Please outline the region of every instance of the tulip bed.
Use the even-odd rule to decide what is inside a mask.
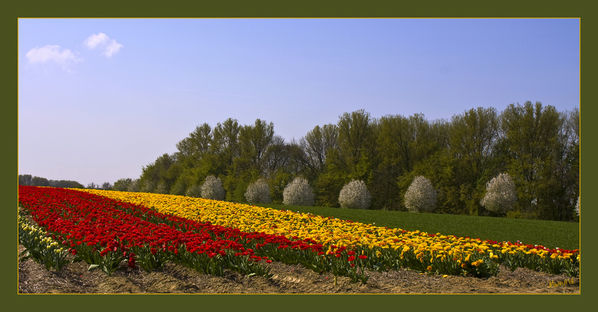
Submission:
[[[138,266],[147,271],[159,269],[168,260],[191,267],[208,274],[223,275],[223,269],[231,269],[243,274],[269,276],[269,270],[262,262],[270,263],[272,259],[290,264],[300,264],[319,272],[331,272],[336,275],[350,276],[354,281],[360,280],[365,281],[364,269],[354,264],[360,261],[349,263],[340,256],[355,252],[350,250],[339,250],[338,257],[326,255],[323,250],[323,245],[309,239],[289,238],[284,236],[253,232],[243,232],[237,229],[204,223],[160,213],[145,207],[79,191],[53,188],[20,186],[19,191],[19,201],[24,210],[53,240],[58,241],[74,255],[76,260],[82,260],[110,274],[120,267],[121,262],[125,261],[131,267]]]
[[[382,227],[331,218],[234,203],[171,195],[92,190],[80,190],[43,187],[19,186],[19,201],[22,208],[53,243],[73,254],[75,260],[82,260],[110,274],[126,263],[130,267],[139,267],[147,271],[159,269],[169,260],[209,274],[221,275],[226,268],[243,274],[269,276],[268,263],[274,260],[289,264],[299,264],[320,273],[325,272],[349,277],[354,281],[367,281],[366,269],[382,271],[401,268],[407,268],[432,273],[485,277],[497,274],[499,263],[512,269],[523,267],[545,272],[578,275],[579,250],[550,249],[540,246],[506,242],[498,242]],[[23,237],[21,228],[20,239],[23,244],[27,240]]]
[[[502,264],[513,270],[520,267],[557,274],[564,273],[574,276],[579,275],[580,250],[551,249],[538,245],[495,241],[449,235],[445,235],[383,227],[331,218],[242,204],[173,195],[94,190],[84,190],[87,192],[122,201],[153,208],[159,212],[201,222],[235,228],[245,232],[257,232],[282,236],[295,239],[310,239],[324,246],[325,255],[344,259],[348,262],[361,268],[384,270],[405,267],[426,272],[445,274],[481,276],[495,275],[498,271],[498,265]]]

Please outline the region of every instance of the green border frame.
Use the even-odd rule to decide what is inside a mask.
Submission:
[[[596,258],[594,249],[582,239],[581,295],[508,295],[508,297],[488,295],[201,295],[195,296],[149,295],[18,295],[16,285],[16,221],[18,143],[17,70],[17,18],[24,17],[291,17],[300,18],[323,17],[564,17],[581,19],[581,43],[580,98],[583,103],[581,123],[584,136],[581,159],[584,172],[581,176],[583,206],[595,204],[595,195],[584,192],[592,187],[590,179],[596,172],[596,165],[589,161],[595,149],[590,135],[596,126],[589,121],[596,112],[595,106],[590,105],[596,98],[596,88],[592,88],[597,61],[589,55],[596,55],[596,19],[590,7],[591,1],[519,1],[507,0],[498,2],[482,1],[446,1],[438,0],[417,2],[381,1],[304,1],[298,2],[263,0],[257,1],[185,2],[172,0],[167,2],[149,1],[125,1],[106,0],[102,2],[29,0],[16,3],[2,3],[0,8],[2,38],[8,42],[1,51],[2,82],[0,86],[4,101],[0,108],[2,141],[9,151],[2,154],[1,185],[3,214],[0,232],[6,251],[1,259],[2,277],[2,302],[16,309],[96,310],[117,309],[162,309],[188,307],[192,309],[287,309],[291,307],[339,309],[365,309],[378,308],[427,310],[431,308],[463,310],[502,310],[519,307],[548,310],[574,309],[591,304],[591,293],[596,290],[595,279],[596,269],[592,264]],[[582,237],[594,237],[597,229],[588,225],[597,213],[591,208],[583,212]]]

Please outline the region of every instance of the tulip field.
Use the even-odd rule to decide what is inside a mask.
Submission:
[[[126,267],[141,269],[148,272],[160,270],[166,263],[171,262],[211,275],[222,276],[227,269],[244,275],[270,277],[269,264],[275,262],[300,266],[316,272],[348,277],[354,282],[367,283],[368,272],[407,269],[434,275],[453,275],[479,277],[493,277],[503,268],[511,269],[524,268],[552,274],[566,274],[573,277],[579,276],[580,250],[551,249],[538,245],[495,241],[383,227],[333,218],[243,204],[174,195],[96,190],[90,189],[81,190],[45,187],[19,186],[19,193],[19,239],[30,255],[49,269],[59,270],[65,263],[67,256],[74,261],[83,261],[109,274]]]

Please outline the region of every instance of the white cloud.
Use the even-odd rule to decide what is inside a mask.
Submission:
[[[51,62],[64,66],[81,61],[70,49],[63,48],[58,45],[48,45],[41,47],[36,47],[32,49],[27,52],[26,57],[31,64],[39,63],[41,64]]]
[[[109,58],[113,55],[117,53],[123,46],[122,44],[118,43],[115,39],[111,39],[109,36],[104,33],[100,32],[101,33],[90,35],[83,43],[90,49],[99,48],[103,50],[102,54]]]
[[[93,49],[97,47],[99,45],[105,44],[109,39],[109,37],[104,33],[97,33],[99,34],[94,34],[90,36],[85,40],[85,44],[88,48]]]
[[[119,51],[123,46],[123,45],[119,43],[115,40],[113,39],[106,47],[103,54],[107,57],[111,57],[111,56]]]

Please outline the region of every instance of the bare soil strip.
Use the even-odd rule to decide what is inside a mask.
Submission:
[[[270,279],[256,276],[245,276],[229,270],[221,277],[202,274],[186,267],[171,263],[167,263],[162,271],[147,273],[142,270],[127,268],[125,265],[111,276],[97,270],[87,271],[88,265],[83,262],[70,263],[58,272],[49,271],[42,265],[31,259],[19,260],[19,293],[206,293],[255,293],[259,294],[298,293],[316,293],[325,294],[348,293],[484,293],[554,293],[579,293],[579,279],[561,275],[553,275],[520,268],[512,272],[504,267],[497,276],[484,279],[471,277],[430,275],[405,269],[386,272],[368,271],[369,279],[366,284],[353,283],[346,277],[335,277],[331,274],[320,274],[297,265],[290,265],[274,262],[269,265],[273,275]],[[24,246],[19,246],[20,251],[24,250]]]

